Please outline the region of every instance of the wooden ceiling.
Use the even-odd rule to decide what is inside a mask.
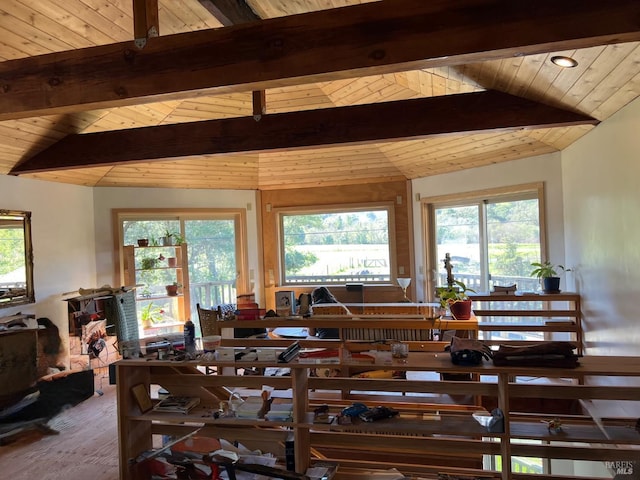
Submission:
[[[329,10],[369,2],[354,0],[246,0],[245,9],[234,9],[232,0],[158,0],[124,0],[2,0],[0,14],[0,173],[81,185],[192,188],[270,189],[344,185],[424,177],[562,150],[640,95],[640,1],[595,2],[588,0],[558,2],[542,1],[531,4],[529,27],[507,0],[460,0],[445,2],[386,0],[376,5]],[[562,54],[576,58],[578,67],[563,70],[550,62],[552,56]],[[160,36],[144,39],[142,49],[133,42],[150,26],[157,28]],[[123,54],[132,71],[115,68],[109,57]],[[362,28],[349,30],[347,23],[366,7]],[[252,16],[285,19],[243,24]],[[512,23],[496,15],[499,6],[515,19]],[[182,128],[148,128],[195,122]],[[127,88],[113,88],[121,76]],[[607,12],[598,12],[596,4],[604,2]],[[285,43],[275,33],[286,30]],[[374,21],[381,10],[386,22]],[[290,17],[316,11],[317,16]],[[451,45],[455,54],[443,55]]]

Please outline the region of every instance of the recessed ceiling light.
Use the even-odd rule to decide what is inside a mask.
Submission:
[[[572,68],[577,66],[578,62],[574,59],[570,57],[564,56],[554,56],[551,58],[551,62],[558,66],[565,68]]]

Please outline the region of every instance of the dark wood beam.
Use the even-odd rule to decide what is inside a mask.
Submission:
[[[135,45],[139,48],[143,48],[146,46],[148,39],[159,35],[159,25],[158,0],[133,0],[133,10],[134,32]]]
[[[175,157],[270,151],[286,149],[425,138],[436,135],[504,129],[541,128],[599,123],[593,118],[495,91],[480,92],[374,104],[266,115],[257,123],[253,117],[234,118],[85,134],[69,135],[54,145],[15,167],[10,173],[16,174],[159,160]]]
[[[229,26],[256,21],[261,20],[244,0],[197,0],[224,26]]]
[[[0,120],[115,106],[219,92],[259,90],[275,87],[353,77],[370,74],[467,63],[545,52],[640,40],[640,3],[636,0],[619,0],[613,3],[600,0],[537,0],[533,2],[515,2],[511,0],[464,0],[429,2],[422,0],[392,0],[271,19],[230,27],[152,38],[141,51],[128,42],[0,62]]]
[[[266,112],[266,93],[264,90],[252,91],[253,112],[253,116],[254,120],[259,121]]]

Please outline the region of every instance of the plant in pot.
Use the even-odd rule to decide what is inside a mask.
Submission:
[[[157,257],[145,257],[141,259],[140,264],[140,268],[144,270],[152,269],[158,267],[160,261],[162,261],[166,258],[161,254]]]
[[[175,243],[175,239],[178,234],[175,233],[168,230],[166,230],[164,234],[160,239],[163,246],[173,246]]]
[[[571,269],[567,269],[562,265],[555,265],[548,261],[543,262],[534,262],[530,265],[535,268],[530,274],[530,275],[539,279],[541,283],[543,292],[546,293],[560,293],[560,277],[557,271],[566,272],[571,271]]]
[[[162,322],[164,314],[164,310],[160,307],[155,305],[152,301],[145,306],[141,310],[141,318],[140,318],[144,328],[149,328],[152,324]]]
[[[185,241],[184,237],[178,233],[174,233],[173,235],[174,245],[181,245],[186,242]]]
[[[454,280],[453,285],[437,288],[437,294],[440,300],[441,307],[449,309],[453,318],[457,320],[467,320],[471,318],[471,311],[472,301],[469,297],[467,292],[476,293],[473,289],[467,288],[464,282]]]
[[[165,286],[166,290],[168,296],[177,296],[178,294],[178,289],[183,286],[178,282],[174,282]]]

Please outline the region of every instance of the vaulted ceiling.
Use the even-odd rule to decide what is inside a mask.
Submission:
[[[379,2],[346,0],[2,0],[0,12],[0,173],[89,186],[268,189],[369,183],[429,176],[562,150],[640,95],[640,2],[464,0],[429,2],[422,0],[386,0]],[[549,61],[555,55],[568,55],[579,62],[575,68],[562,69]]]

